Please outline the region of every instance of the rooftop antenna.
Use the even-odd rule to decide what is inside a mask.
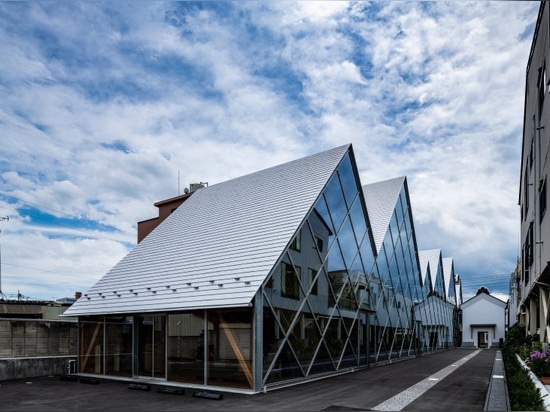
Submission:
[[[3,293],[1,285],[1,273],[2,269],[1,258],[1,226],[0,229],[0,298],[7,300],[7,298],[5,294]],[[7,216],[4,217],[0,216],[0,222],[5,221],[9,221],[9,217]]]

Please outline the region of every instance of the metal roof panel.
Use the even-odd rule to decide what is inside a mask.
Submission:
[[[180,206],[107,273],[81,298],[64,313],[71,316],[112,313],[131,313],[149,311],[187,310],[202,307],[246,306],[251,302],[255,294],[274,266],[344,156],[352,147],[348,144],[330,150],[197,190],[189,199]]]
[[[394,211],[401,191],[405,181],[405,176],[392,179],[363,186],[363,191],[369,218],[372,229],[374,239],[377,253],[380,251]]]

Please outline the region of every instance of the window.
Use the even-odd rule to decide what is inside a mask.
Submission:
[[[301,249],[301,231],[297,231],[296,235],[290,245],[290,249],[297,251],[300,251]]]
[[[532,169],[534,157],[534,139],[532,139],[530,148],[529,157],[529,168]]]
[[[299,279],[301,275],[301,268],[297,266],[295,268],[290,264],[283,262],[281,266],[282,270],[282,279],[281,292],[282,296],[294,299],[299,299]]]
[[[308,271],[309,285],[313,285],[311,290],[311,294],[313,295],[317,295],[318,294],[317,283],[316,279],[315,279],[317,275],[317,270],[315,270],[311,268],[309,268]]]
[[[524,214],[525,218],[529,209],[529,175],[526,167],[524,174],[524,181],[523,185],[524,187],[524,199],[523,204]]]
[[[546,210],[547,204],[547,198],[546,183],[546,179],[543,180],[541,184],[539,190],[539,214],[540,212],[539,219],[539,223],[542,222]]]
[[[546,69],[545,64],[539,69],[538,90],[538,96],[539,108],[538,106],[539,119],[540,119],[542,112],[544,102],[545,98],[546,88],[547,82]]]
[[[323,251],[323,240],[320,238],[316,236],[315,237],[315,241],[313,246],[318,249],[321,254]]]
[[[529,225],[529,229],[527,232],[527,240],[526,244],[527,252],[527,267],[531,266],[533,263],[533,222]]]
[[[524,277],[525,285],[527,285],[529,280],[529,274],[530,268],[533,262],[534,257],[533,254],[534,249],[533,234],[533,222],[531,222],[527,233],[524,245],[523,255],[523,263]]]

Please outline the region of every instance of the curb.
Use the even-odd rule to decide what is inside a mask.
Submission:
[[[483,411],[510,411],[510,405],[505,371],[501,351],[497,350],[494,361],[489,386]]]

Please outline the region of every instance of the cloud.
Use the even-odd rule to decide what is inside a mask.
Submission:
[[[508,275],[515,265],[519,224],[517,201],[523,113],[524,74],[539,4],[531,2],[385,2],[155,2],[143,4],[90,2],[5,2],[0,5],[0,74],[0,134],[4,142],[0,154],[0,214],[12,217],[2,227],[6,244],[4,276],[5,289],[24,288],[23,294],[50,297],[53,286],[64,296],[91,285],[135,244],[136,222],[157,215],[153,202],[176,195],[191,182],[215,183],[347,143],[353,144],[363,184],[406,175],[408,180],[420,249],[438,248],[455,259],[455,269],[463,278],[496,281],[491,291],[507,293]]]

